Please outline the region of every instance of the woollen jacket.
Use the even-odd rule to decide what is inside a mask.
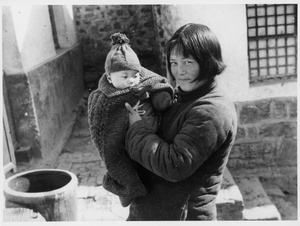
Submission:
[[[107,171],[103,178],[103,187],[114,194],[128,198],[133,198],[137,196],[144,195],[146,192],[124,150],[124,139],[128,124],[128,112],[125,107],[126,102],[135,105],[139,100],[145,105],[139,109],[145,112],[142,118],[147,118],[147,121],[152,128],[158,128],[158,113],[156,114],[154,110],[162,110],[168,107],[174,95],[174,91],[170,84],[167,83],[167,79],[143,67],[140,74],[141,78],[140,84],[134,88],[118,89],[108,82],[106,73],[102,76],[99,82],[98,88],[90,94],[88,102],[88,119],[92,141],[99,152],[100,156],[104,160]],[[148,92],[150,96],[148,98]]]
[[[161,127],[157,134],[142,120],[135,122],[126,133],[126,146],[133,161],[138,174],[147,191],[145,196],[135,198],[130,207],[128,221],[139,220],[216,220],[217,216],[215,200],[221,186],[223,175],[236,134],[237,126],[237,118],[234,104],[228,99],[220,88],[215,79],[211,79],[195,90],[189,92],[185,92],[179,89],[177,93],[177,102],[168,110],[164,113]]]

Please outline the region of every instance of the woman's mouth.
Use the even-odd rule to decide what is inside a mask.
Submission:
[[[180,81],[189,81],[191,79],[177,79]]]
[[[185,82],[183,83],[190,82],[192,81],[189,79],[178,79],[179,82]]]

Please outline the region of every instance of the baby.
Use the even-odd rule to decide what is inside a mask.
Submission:
[[[155,132],[159,128],[160,112],[165,110],[173,104],[174,91],[171,85],[167,83],[167,79],[142,67],[136,54],[131,48],[129,44],[129,40],[124,34],[116,33],[111,36],[112,46],[110,51],[107,56],[105,64],[105,72],[99,82],[98,88],[90,94],[88,102],[88,117],[92,139],[106,165],[107,172],[103,179],[103,187],[107,190],[119,196],[121,205],[125,207],[129,205],[135,197],[146,195],[146,189],[139,179],[124,148],[125,144],[125,135],[128,128],[128,112],[125,107],[126,102],[135,107],[143,119],[151,125]]]

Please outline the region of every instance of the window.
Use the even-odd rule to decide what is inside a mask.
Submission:
[[[262,81],[294,78],[297,77],[297,5],[281,4],[270,5],[262,4],[246,4],[247,16],[248,40],[248,57],[249,61],[250,83],[254,83]]]

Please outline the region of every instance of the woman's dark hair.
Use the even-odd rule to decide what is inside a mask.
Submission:
[[[207,26],[200,24],[196,24],[190,23],[183,26],[177,30],[171,38],[166,44],[167,64],[168,69],[173,80],[174,78],[171,71],[170,56],[171,51],[176,51],[186,57],[190,55],[193,56],[200,66],[200,74],[197,79],[198,80],[209,79],[213,78],[217,75],[221,74],[225,68],[225,64],[223,63],[220,44],[217,38],[211,31]]]

